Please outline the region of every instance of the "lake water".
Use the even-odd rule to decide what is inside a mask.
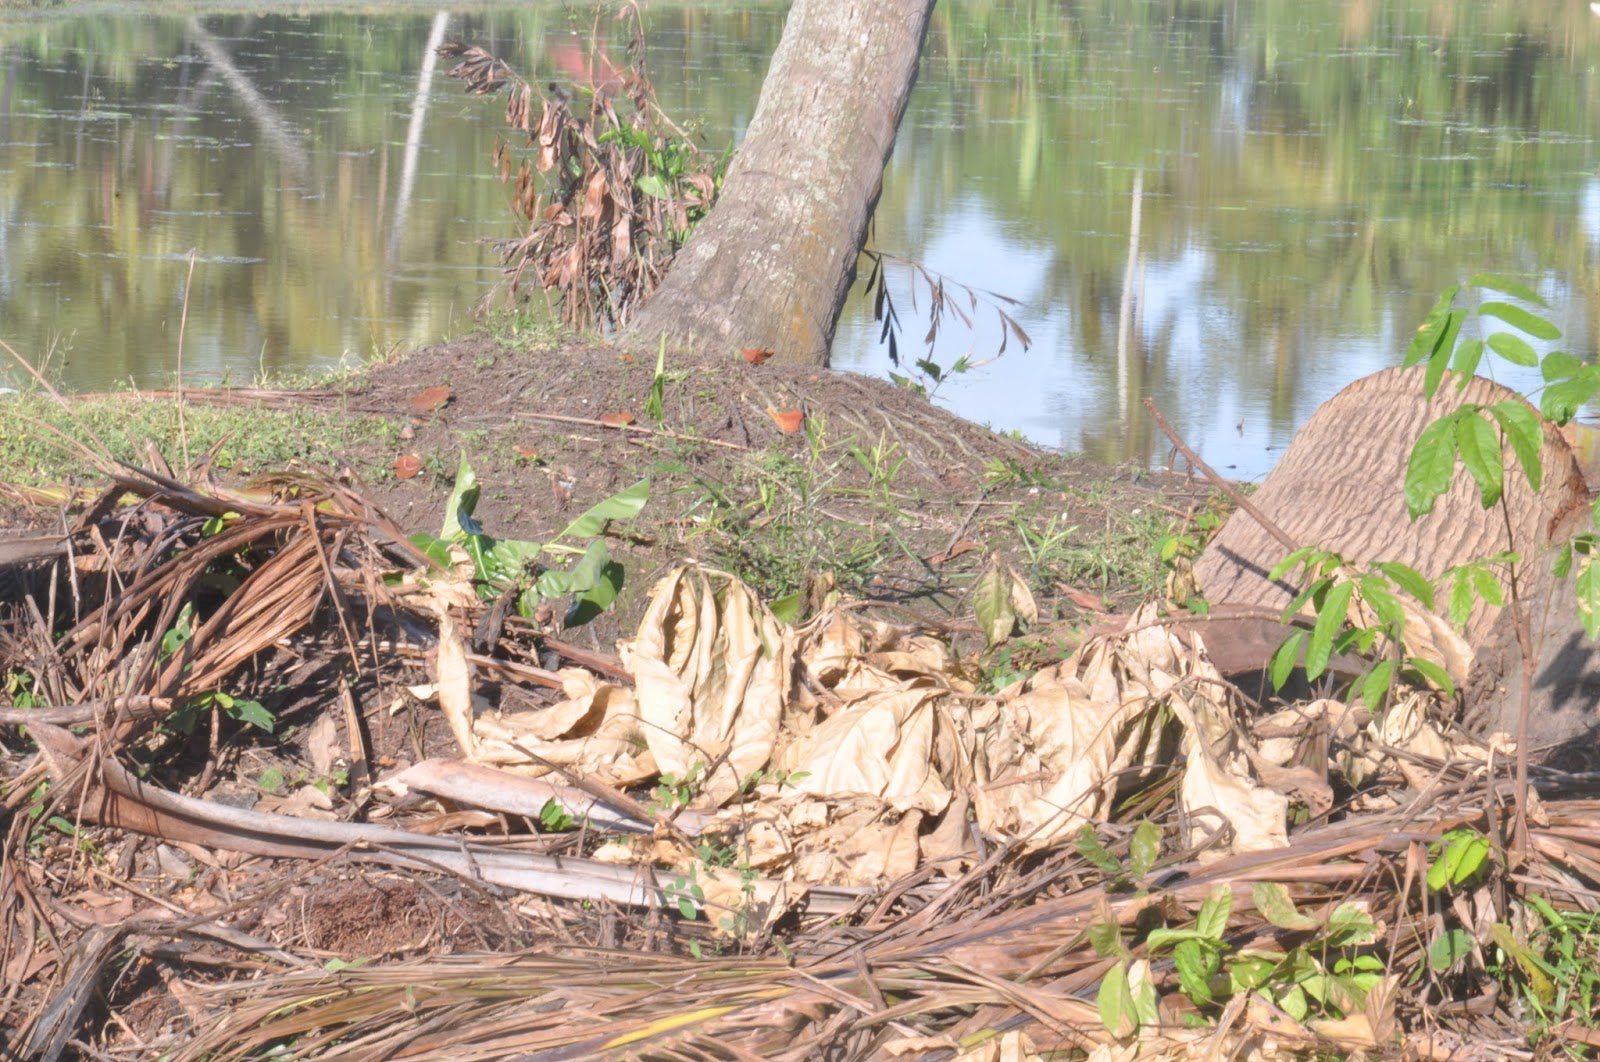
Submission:
[[[1570,351],[1590,354],[1600,305],[1600,17],[1570,0],[1464,3],[1447,0],[964,0],[939,4],[875,223],[875,244],[971,286],[1012,296],[1033,343],[946,384],[936,398],[967,417],[1100,458],[1161,463],[1167,447],[1141,410],[1150,395],[1208,459],[1243,479],[1263,475],[1299,423],[1345,382],[1394,362],[1440,288],[1480,269],[1516,274],[1550,298]],[[500,107],[465,97],[427,58],[431,41],[448,36],[489,47],[540,82],[572,76],[591,18],[582,4],[444,10],[402,5],[296,14],[147,15],[128,11],[0,16],[0,336],[72,389],[166,385],[177,370],[180,326],[185,379],[248,382],[264,373],[323,368],[457,335],[473,327],[469,309],[496,274],[492,253],[477,240],[511,231],[503,190],[487,170]],[[781,5],[656,5],[649,12],[651,70],[665,107],[717,147],[741,135],[784,21]],[[841,323],[833,364],[869,374],[890,371],[865,306],[852,304]],[[975,336],[946,331],[935,360],[992,354],[998,331],[981,311]],[[901,273],[894,291],[907,319],[913,293]],[[923,330],[908,320],[905,350]]]

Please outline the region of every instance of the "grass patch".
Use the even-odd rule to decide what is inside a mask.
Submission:
[[[252,406],[212,406],[191,404],[185,407],[181,432],[177,407],[172,400],[147,398],[132,393],[71,400],[71,413],[47,396],[33,392],[0,397],[0,414],[11,426],[0,440],[0,482],[22,487],[53,488],[95,475],[92,469],[69,443],[92,445],[96,439],[116,458],[137,465],[148,464],[147,447],[152,443],[173,465],[181,459],[181,434],[186,434],[188,455],[195,461],[216,446],[213,468],[237,476],[285,468],[292,462],[334,467],[358,444],[380,443],[392,446],[397,442],[396,426],[379,417],[354,418],[340,412],[307,408],[275,409]]]
[[[501,309],[492,311],[481,321],[482,330],[503,345],[518,349],[541,349],[555,347],[563,339],[564,329],[548,308],[541,306],[530,306],[514,310]]]
[[[676,493],[683,503],[684,543],[707,562],[738,575],[764,599],[773,600],[806,590],[810,578],[827,574],[846,594],[865,587],[872,573],[894,546],[885,526],[901,514],[874,502],[859,485],[860,472],[850,455],[835,456],[819,435],[812,435],[809,448],[798,457],[773,449],[707,472],[683,461],[668,462],[659,469],[680,483]]]
[[[957,565],[927,561],[947,545],[964,503],[933,495],[911,473],[893,443],[830,439],[821,419],[808,422],[802,442],[710,465],[687,458],[660,464],[655,473],[674,485],[683,547],[706,562],[738,575],[767,601],[809,590],[819,578],[848,597],[873,596],[891,571],[955,592],[996,552],[1003,554],[1035,591],[1051,597],[1068,587],[1125,599],[1159,592],[1164,575],[1158,548],[1175,520],[1151,495],[1137,496],[1109,479],[1075,487],[1038,480],[1026,485],[1011,480],[989,489],[1022,501],[985,510],[957,539],[970,538],[982,546]]]
[[[1066,504],[1058,510],[1042,507],[1014,515],[1011,528],[1016,540],[1021,574],[1032,586],[1047,587],[1054,583],[1104,594],[1116,591],[1142,597],[1158,592],[1164,576],[1158,557],[1160,541],[1170,532],[1175,519],[1158,506],[1119,504],[1108,499],[1103,488],[1066,491]]]

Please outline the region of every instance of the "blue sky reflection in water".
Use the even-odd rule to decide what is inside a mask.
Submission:
[[[963,282],[1022,300],[1017,316],[1035,342],[942,387],[937,399],[969,418],[1114,461],[1161,462],[1167,450],[1139,405],[1150,394],[1209,459],[1241,478],[1262,475],[1300,422],[1346,381],[1394,362],[1440,288],[1476,270],[1514,273],[1550,297],[1570,350],[1587,356],[1600,299],[1599,18],[1564,0],[1463,5],[1422,0],[966,0],[936,8],[921,73],[876,217],[876,244]],[[476,238],[508,231],[502,189],[486,173],[498,107],[468,100],[438,71],[418,93],[419,67],[439,17],[427,8],[365,9],[345,13],[147,17],[129,14],[0,23],[0,334],[80,389],[170,380],[188,249],[198,249],[184,363],[198,378],[248,380],[260,369],[317,368],[461,333],[493,262]],[[744,129],[782,24],[782,6],[699,8],[651,5],[652,71],[666,108],[717,145]],[[591,23],[560,5],[524,4],[452,12],[446,33],[496,49],[542,82],[573,68],[574,34]],[[862,372],[889,371],[866,306],[855,303],[842,320],[834,364]],[[947,328],[936,358],[989,357],[999,332],[980,307],[976,336]],[[901,273],[895,287],[911,357],[924,327],[911,320],[912,293]],[[1136,267],[1127,271],[1136,179],[1142,187]],[[1125,283],[1129,326],[1118,357]]]

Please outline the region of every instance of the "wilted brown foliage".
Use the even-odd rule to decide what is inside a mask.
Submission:
[[[519,237],[497,241],[505,268],[502,281],[479,303],[481,312],[502,294],[508,305],[530,297],[532,285],[558,294],[562,321],[570,327],[614,329],[625,324],[654,290],[669,263],[716,197],[727,157],[704,154],[661,112],[646,73],[639,11],[631,4],[624,13],[632,32],[625,65],[615,66],[605,58],[597,21],[581,81],[568,87],[552,83],[542,92],[486,50],[451,40],[440,47],[439,54],[459,60],[447,74],[464,82],[468,92],[481,95],[507,90],[506,121],[512,136],[496,141],[492,162],[501,181],[512,187],[511,208],[525,229]]]

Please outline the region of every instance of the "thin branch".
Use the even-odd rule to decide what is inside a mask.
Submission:
[[[653,429],[631,424],[612,424],[601,420],[535,412],[520,412],[518,416],[541,420],[597,427],[718,446],[741,451],[747,450],[747,447],[738,443],[679,433],[664,429]]]
[[[1181,438],[1161,414],[1152,398],[1145,397],[1144,405],[1161,430],[1185,458],[1232,501],[1289,551],[1297,550],[1301,547],[1293,538],[1256,506],[1241,492],[1217,473],[1197,455]]]

